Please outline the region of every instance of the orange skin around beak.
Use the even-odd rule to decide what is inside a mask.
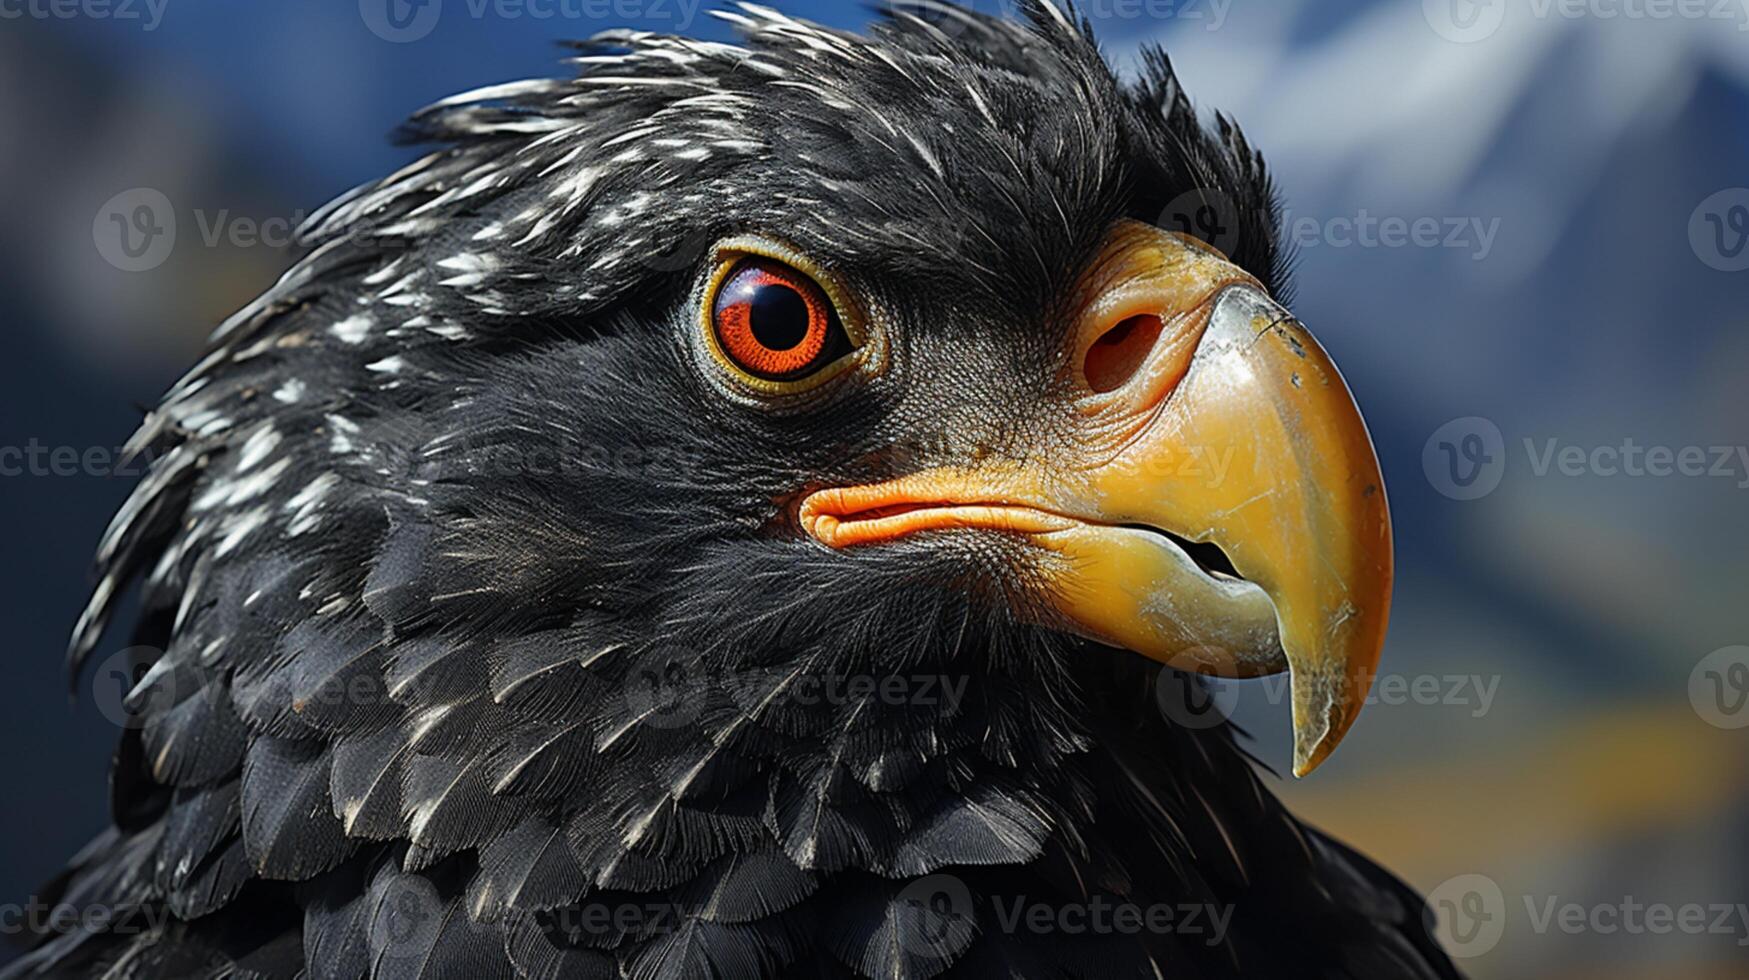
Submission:
[[[830,548],[864,547],[927,531],[971,529],[1022,535],[1036,545],[1046,605],[1086,638],[1137,652],[1173,667],[1226,677],[1254,677],[1289,670],[1292,676],[1296,775],[1305,775],[1327,758],[1356,719],[1370,688],[1384,639],[1393,578],[1391,526],[1380,469],[1362,418],[1341,376],[1317,342],[1249,276],[1205,244],[1128,221],[1117,228],[1085,278],[1069,370],[1079,395],[1070,411],[1080,450],[1050,455],[1050,465],[1000,460],[930,470],[878,485],[823,490],[804,499],[799,515],[805,531]],[[1172,538],[1219,546],[1241,578],[1205,568]]]

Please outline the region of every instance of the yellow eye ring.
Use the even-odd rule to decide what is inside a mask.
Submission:
[[[837,278],[792,248],[762,238],[744,237],[721,242],[715,250],[714,266],[699,303],[698,321],[709,357],[736,386],[755,395],[777,397],[810,391],[869,360],[874,352],[861,310]]]

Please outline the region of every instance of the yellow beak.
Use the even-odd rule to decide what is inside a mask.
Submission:
[[[1362,418],[1340,374],[1318,343],[1250,277],[1200,242],[1128,222],[1117,230],[1087,278],[1070,370],[1082,393],[1070,411],[1080,450],[1039,457],[933,470],[881,485],[821,491],[803,501],[801,522],[814,537],[835,548],[869,544],[927,530],[974,528],[1026,535],[1038,546],[1047,604],[1066,627],[1097,641],[1135,651],[1175,668],[1245,678],[1291,670],[1296,774],[1304,776],[1327,758],[1354,722],[1369,691],[1385,635],[1393,577],[1390,518],[1380,469]],[[1203,563],[1189,542],[1217,545],[1239,577]]]

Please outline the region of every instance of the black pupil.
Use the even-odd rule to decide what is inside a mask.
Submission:
[[[751,298],[750,328],[755,340],[764,347],[773,351],[787,351],[800,345],[807,336],[809,328],[809,311],[806,301],[795,289],[787,285],[767,283],[756,287]]]

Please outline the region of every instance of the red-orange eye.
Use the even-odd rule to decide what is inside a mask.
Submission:
[[[812,373],[848,351],[850,345],[827,293],[808,276],[775,260],[749,257],[731,270],[723,280],[712,305],[712,323],[721,351],[740,369],[757,378],[770,381],[794,380]]]

